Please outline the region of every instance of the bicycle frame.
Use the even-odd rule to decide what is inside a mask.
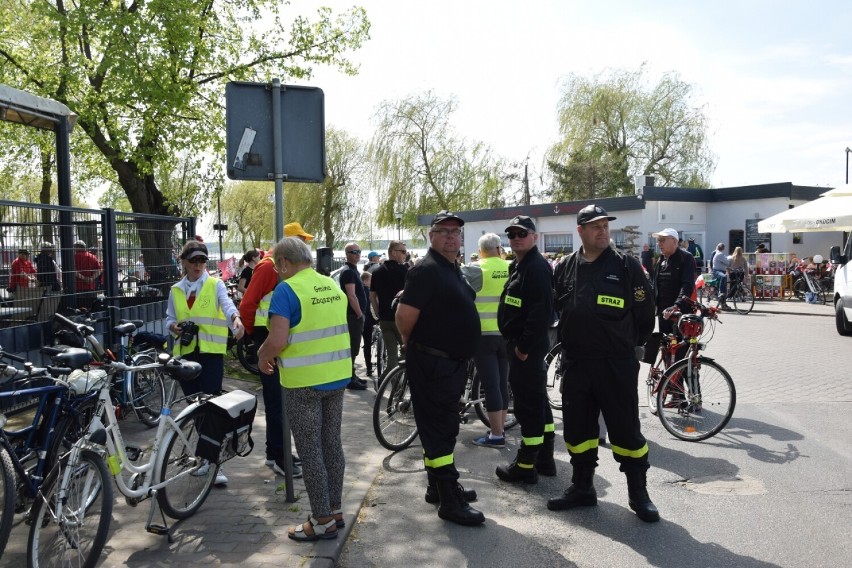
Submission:
[[[187,447],[190,443],[176,422],[197,408],[197,403],[189,404],[175,420],[171,415],[171,400],[164,403],[148,461],[140,465],[135,465],[127,456],[123,438],[110,394],[110,383],[108,379],[101,388],[98,397],[98,408],[88,430],[93,433],[100,429],[106,430],[107,464],[110,472],[115,479],[121,493],[131,499],[140,499],[182,477],[191,474],[196,468],[189,469],[174,477],[152,483],[153,476],[148,474],[158,471],[162,458],[162,451],[171,435],[178,435]],[[121,371],[130,373],[141,370],[155,369],[163,366],[158,363],[135,366],[115,362],[110,365]],[[127,481],[121,472],[127,472],[131,474],[141,476],[142,482],[135,490]],[[103,424],[101,420],[105,416],[108,424]],[[196,465],[200,466],[203,461],[199,458]]]

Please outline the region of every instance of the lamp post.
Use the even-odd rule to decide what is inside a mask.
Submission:
[[[851,151],[852,153],[852,148],[848,147],[845,149],[846,157],[846,183],[848,186],[849,182],[849,155]]]
[[[401,237],[401,221],[403,214],[400,212],[396,212],[394,213],[397,224],[398,238],[398,240],[402,240]]]

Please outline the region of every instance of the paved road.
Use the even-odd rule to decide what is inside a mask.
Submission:
[[[683,443],[666,434],[657,418],[641,408],[641,421],[651,449],[650,492],[664,519],[657,525],[642,524],[628,508],[625,482],[609,452],[601,451],[596,480],[600,501],[598,508],[556,513],[545,510],[546,499],[560,493],[570,481],[567,451],[559,453],[559,479],[544,479],[536,486],[515,487],[495,480],[494,467],[512,457],[519,444],[518,431],[511,431],[511,450],[478,449],[470,442],[484,431],[480,424],[462,427],[456,457],[465,486],[478,490],[480,507],[488,518],[484,527],[462,528],[438,520],[434,507],[422,502],[423,475],[418,447],[386,457],[338,566],[568,566],[739,566],[839,566],[852,564],[852,449],[848,416],[852,408],[852,339],[836,335],[829,306],[758,304],[758,309],[819,315],[784,315],[763,311],[744,316],[725,314],[705,352],[727,367],[737,384],[739,400],[735,415],[724,432],[705,443]]]
[[[849,417],[852,412],[852,340],[835,334],[830,307],[776,302],[759,304],[751,316],[725,315],[706,352],[728,368],[738,387],[739,403],[727,430],[711,440],[695,444],[676,441],[643,407],[642,422],[651,450],[650,491],[664,518],[658,525],[643,524],[628,510],[625,483],[608,452],[603,451],[596,481],[601,503],[596,509],[558,513],[545,511],[545,499],[561,492],[569,480],[567,453],[559,453],[559,476],[531,487],[514,487],[495,480],[494,467],[511,457],[519,443],[517,431],[510,434],[511,451],[476,448],[470,442],[485,430],[474,420],[462,428],[456,455],[466,484],[480,492],[480,505],[489,520],[484,527],[463,528],[438,520],[434,506],[422,502],[424,481],[419,445],[393,455],[377,445],[371,428],[372,391],[346,392],[343,440],[348,464],[343,501],[348,527],[339,539],[312,544],[295,543],[286,539],[286,526],[305,520],[308,507],[303,482],[295,481],[296,503],[287,503],[278,478],[263,465],[264,426],[260,411],[255,424],[255,452],[225,465],[231,482],[226,489],[215,489],[197,515],[174,525],[174,543],[143,531],[149,502],[132,509],[117,497],[110,539],[101,566],[214,565],[252,567],[333,566],[356,568],[367,566],[735,566],[839,566],[852,564],[852,450]],[[19,517],[0,566],[24,566],[27,528]],[[121,424],[134,440],[152,435],[131,419]],[[229,386],[252,390],[253,384],[228,381]]]

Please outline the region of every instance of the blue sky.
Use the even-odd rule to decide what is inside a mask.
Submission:
[[[591,76],[610,68],[636,68],[646,61],[651,79],[672,70],[695,87],[696,104],[703,105],[710,120],[711,148],[718,158],[711,180],[716,187],[787,181],[803,185],[836,185],[845,182],[845,148],[852,145],[852,42],[852,3],[829,1],[613,2],[434,0],[427,2],[365,0],[360,2],[293,0],[289,9],[293,14],[312,15],[319,4],[331,6],[337,12],[355,4],[364,6],[372,23],[371,40],[351,58],[360,65],[360,75],[351,77],[319,67],[308,84],[323,88],[326,96],[326,122],[368,139],[373,130],[372,116],[379,102],[430,89],[443,96],[456,95],[459,104],[453,122],[461,136],[490,143],[499,154],[518,161],[529,154],[531,167],[539,168],[542,153],[557,138],[555,110],[561,81],[569,72]]]

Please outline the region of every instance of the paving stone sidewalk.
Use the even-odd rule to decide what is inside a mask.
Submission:
[[[343,505],[346,527],[335,540],[301,543],[287,539],[287,527],[304,522],[311,511],[303,481],[294,480],[295,503],[287,502],[283,476],[276,476],[265,464],[265,425],[260,383],[225,379],[226,388],[247,390],[258,397],[259,406],[253,430],[254,449],[248,457],[232,459],[223,466],[230,483],[224,488],[215,487],[196,515],[172,525],[173,544],[169,544],[166,537],[147,533],[145,527],[151,501],[147,499],[134,508],[129,506],[116,488],[111,531],[100,565],[108,567],[117,566],[143,567],[171,565],[206,566],[277,567],[334,566],[356,521],[360,507],[387,453],[377,442],[372,429],[373,389],[345,392],[342,436],[346,460]],[[11,537],[0,566],[25,566],[28,528],[17,514]],[[150,444],[155,431],[146,429],[133,417],[120,423],[127,444]]]

